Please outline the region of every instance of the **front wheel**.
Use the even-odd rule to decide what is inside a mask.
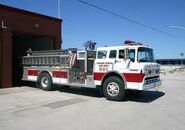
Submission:
[[[124,83],[119,77],[113,76],[108,78],[107,78],[103,84],[103,92],[105,97],[109,100],[120,101],[124,99],[125,93],[125,87]]]
[[[44,90],[48,91],[52,89],[52,81],[51,77],[48,73],[44,73],[40,75],[38,81],[39,87]]]

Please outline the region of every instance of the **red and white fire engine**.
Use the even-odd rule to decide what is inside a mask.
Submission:
[[[36,51],[29,51],[28,55],[22,58],[23,72],[23,76],[22,80],[26,81],[30,81],[37,82],[39,87],[45,90],[51,90],[54,84],[59,85],[66,85],[70,86],[83,87],[94,88],[99,87],[102,92],[107,99],[112,100],[121,100],[124,98],[126,90],[133,90],[137,91],[148,90],[155,87],[161,85],[160,74],[160,67],[154,60],[153,50],[149,47],[132,41],[125,41],[125,45],[119,46],[98,47],[96,51],[93,50],[95,45],[92,41],[88,43],[86,49],[82,50],[78,50],[73,48],[69,49],[56,50]]]

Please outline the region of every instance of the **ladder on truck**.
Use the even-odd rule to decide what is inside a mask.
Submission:
[[[23,56],[22,59],[22,65],[25,66],[57,66],[64,67],[68,67],[72,66],[70,64],[70,60],[72,57],[73,56],[70,50],[68,49],[64,49],[62,50],[53,50],[37,51],[32,51],[31,54],[26,55],[28,56]]]

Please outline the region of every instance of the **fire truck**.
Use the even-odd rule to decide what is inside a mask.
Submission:
[[[27,55],[22,57],[23,73],[22,80],[36,82],[41,89],[48,91],[52,89],[54,85],[62,86],[63,85],[79,87],[95,88],[99,87],[104,96],[109,100],[113,100],[117,101],[122,100],[125,96],[127,90],[142,91],[146,91],[150,89],[161,85],[160,74],[160,66],[155,62],[153,50],[149,47],[142,44],[127,40],[124,45],[118,46],[112,46],[98,47],[95,52],[94,48],[95,44],[92,42],[89,43],[84,50],[80,50],[73,48],[58,50],[33,51],[29,51]]]

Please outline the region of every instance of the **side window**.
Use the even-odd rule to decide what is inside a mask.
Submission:
[[[109,58],[116,58],[117,54],[117,51],[115,50],[111,50],[109,56]]]
[[[135,62],[135,49],[130,49],[129,52],[129,59],[133,62]]]
[[[101,59],[105,59],[107,54],[107,51],[103,50],[99,51],[98,52],[98,58]]]
[[[119,50],[119,57],[120,59],[124,59],[125,58],[125,54],[124,50]]]

